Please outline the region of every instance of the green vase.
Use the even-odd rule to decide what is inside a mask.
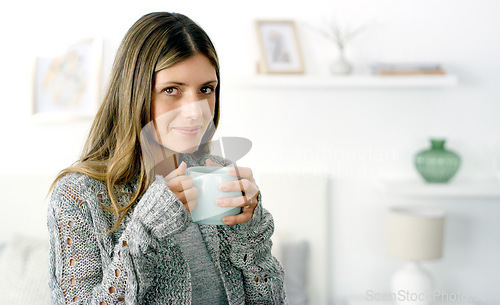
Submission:
[[[445,140],[439,139],[431,139],[431,148],[420,152],[415,157],[415,165],[417,170],[426,182],[433,183],[446,183],[455,175],[459,168],[461,163],[460,157],[455,153],[444,148]]]

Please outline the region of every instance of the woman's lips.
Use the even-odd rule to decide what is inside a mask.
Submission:
[[[198,134],[201,128],[201,125],[197,126],[189,127],[174,127],[174,131],[175,130],[182,134],[190,136],[194,136]]]

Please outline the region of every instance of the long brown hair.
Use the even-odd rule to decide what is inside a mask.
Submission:
[[[186,16],[177,13],[157,12],[144,15],[129,29],[122,41],[115,59],[106,93],[94,120],[80,159],[74,165],[61,171],[51,187],[51,190],[59,179],[69,173],[77,172],[105,182],[113,207],[110,211],[116,214],[117,222],[110,232],[117,228],[132,205],[146,190],[153,181],[146,167],[140,143],[141,130],[151,119],[150,107],[154,76],[156,72],[171,66],[196,54],[204,54],[215,67],[218,83],[215,91],[216,99],[213,122],[214,128],[208,129],[196,154],[209,153],[209,141],[218,125],[219,117],[220,77],[218,58],[211,40],[202,28]],[[138,186],[127,205],[119,207],[115,187],[129,182],[138,176]]]

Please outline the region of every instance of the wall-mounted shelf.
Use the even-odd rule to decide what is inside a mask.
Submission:
[[[288,87],[311,88],[311,89],[318,88],[326,89],[331,88],[345,88],[343,89],[358,88],[375,89],[379,88],[383,89],[416,88],[444,88],[456,86],[458,83],[457,75],[412,75],[392,76],[370,75],[361,74],[359,75],[337,76],[323,75],[325,76],[316,76],[300,74],[280,75],[266,74],[264,75],[242,76],[227,77],[224,86],[233,87],[240,87],[279,88]]]
[[[450,183],[442,184],[427,183],[422,181],[416,180],[393,179],[381,181],[378,185],[379,189],[387,194],[408,197],[439,198],[496,198],[500,198],[500,181],[492,178],[490,179],[475,179],[455,181],[451,181]]]

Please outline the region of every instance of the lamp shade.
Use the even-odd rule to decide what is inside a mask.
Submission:
[[[389,209],[388,230],[388,251],[391,256],[414,261],[437,259],[442,256],[443,237],[445,213],[441,210],[432,208],[416,207],[392,207]]]

